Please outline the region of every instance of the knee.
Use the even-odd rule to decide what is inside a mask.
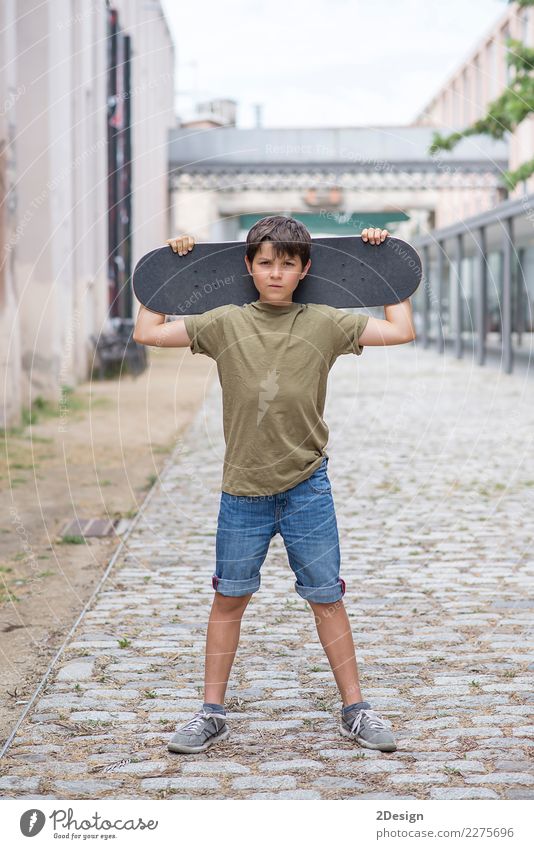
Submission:
[[[343,599],[339,599],[338,601],[321,603],[308,601],[313,611],[316,625],[319,626],[325,621],[330,619],[340,612],[344,608]]]
[[[226,596],[216,591],[214,595],[213,605],[217,607],[221,612],[234,613],[243,613],[252,597],[252,593],[241,596]]]

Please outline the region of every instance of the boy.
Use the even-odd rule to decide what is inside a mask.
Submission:
[[[216,541],[216,569],[211,581],[215,592],[207,630],[204,704],[194,717],[176,732],[167,745],[170,752],[198,753],[229,736],[224,705],[226,688],[239,639],[241,619],[250,598],[260,585],[260,570],[272,538],[278,531],[283,537],[298,594],[307,600],[314,612],[317,629],[343,701],[340,732],[365,747],[390,752],[397,748],[392,734],[367,701],[362,701],[352,633],[343,602],[345,583],[339,576],[340,558],[336,516],[328,474],[327,427],[322,418],[328,373],[339,354],[361,354],[364,345],[403,344],[415,339],[410,300],[385,307],[385,320],[345,312],[324,304],[299,304],[292,300],[293,293],[310,268],[311,235],[300,221],[284,216],[269,216],[258,221],[247,234],[245,263],[260,296],[255,302],[241,306],[227,305],[165,324],[165,316],[140,307],[133,339],[143,344],[191,348],[216,360],[223,397],[223,418],[226,447]],[[167,241],[180,256],[193,249],[194,238],[184,235]],[[379,245],[389,232],[373,228],[362,231],[362,240]]]

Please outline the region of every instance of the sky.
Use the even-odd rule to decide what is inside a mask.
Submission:
[[[383,0],[374,4],[366,0],[252,0],[201,0],[187,5],[171,0],[161,0],[176,46],[176,111],[181,118],[192,117],[194,102],[222,97],[237,100],[237,126],[243,128],[256,126],[255,104],[261,104],[261,122],[264,127],[319,127],[409,124],[507,9],[506,0]]]

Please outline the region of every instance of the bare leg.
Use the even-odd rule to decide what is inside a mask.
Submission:
[[[363,701],[360,688],[359,676],[352,633],[348,617],[342,599],[333,603],[316,603],[309,602],[314,612],[317,631],[333,672],[344,706],[357,702]]]
[[[215,592],[209,619],[207,631],[205,661],[205,682],[204,701],[216,704],[223,704],[228,681],[232,665],[239,641],[241,621],[242,616],[252,594],[236,597],[225,596],[218,592]]]

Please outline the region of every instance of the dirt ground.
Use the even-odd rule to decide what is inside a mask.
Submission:
[[[5,741],[34,690],[93,591],[121,540],[115,532],[104,538],[60,537],[67,522],[74,518],[133,519],[174,446],[194,416],[217,372],[208,357],[193,357],[188,349],[148,349],[149,366],[141,376],[123,375],[114,379],[88,381],[71,390],[65,389],[57,405],[37,399],[26,416],[27,424],[3,433],[3,450],[0,460],[0,740]]]

